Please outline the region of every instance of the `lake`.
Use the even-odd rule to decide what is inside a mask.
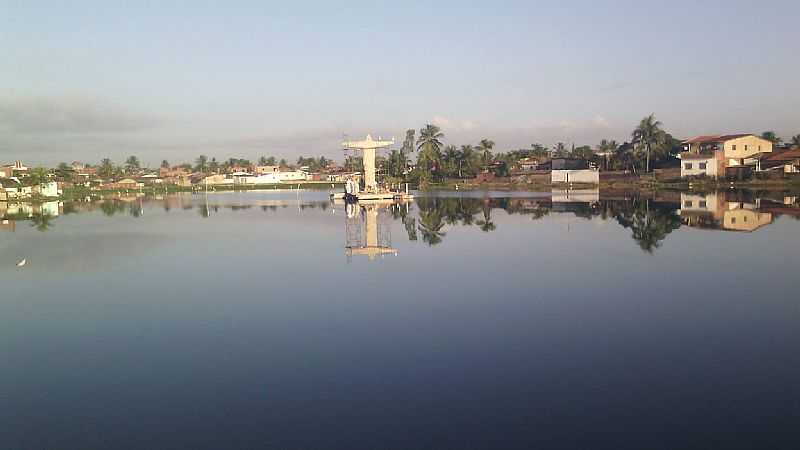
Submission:
[[[408,204],[332,204],[324,192],[282,191],[171,195],[163,198],[133,197],[38,205],[0,204],[0,448],[278,448],[282,449],[639,448],[799,448],[800,436],[800,305],[797,274],[800,248],[800,201],[786,194],[736,192],[599,195],[591,191],[529,193],[455,192],[425,195]]]

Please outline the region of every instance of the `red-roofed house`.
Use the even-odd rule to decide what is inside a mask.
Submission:
[[[778,170],[782,168],[784,173],[800,173],[800,148],[796,148],[786,151],[773,153],[761,160],[762,168],[766,170]]]
[[[703,175],[716,177],[725,176],[727,172],[741,168],[761,170],[761,160],[774,151],[772,142],[752,134],[732,134],[730,135],[710,135],[694,137],[683,142],[685,151],[678,156],[682,160],[681,169],[681,177]]]

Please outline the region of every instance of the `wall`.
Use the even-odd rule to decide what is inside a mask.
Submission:
[[[555,170],[551,171],[551,183],[582,183],[599,184],[599,171],[587,169],[585,170]]]
[[[756,136],[746,136],[724,142],[724,150],[726,158],[735,159],[750,158],[760,153],[771,153],[773,150],[773,146],[771,142]],[[734,151],[734,145],[736,149]]]
[[[681,160],[681,177],[706,175],[709,176],[718,176],[718,162],[712,157],[708,158],[686,159]],[[706,169],[700,169],[700,163],[706,163]],[[686,168],[686,164],[691,164],[691,169]]]

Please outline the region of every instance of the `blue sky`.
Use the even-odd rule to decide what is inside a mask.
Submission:
[[[433,122],[441,125],[449,143],[462,144],[492,137],[501,151],[541,143],[595,144],[602,138],[626,139],[640,118],[652,112],[679,138],[702,133],[755,132],[773,129],[786,137],[800,132],[799,46],[800,1],[624,2],[509,2],[466,5],[462,2],[231,2],[45,2],[0,0],[0,161],[18,158],[35,163],[81,160],[93,162],[107,156],[117,160],[134,153],[147,163],[190,160],[202,153],[219,157],[273,155],[293,159],[302,154],[342,158],[337,143],[345,133],[353,136],[369,132],[400,138],[405,130]]]

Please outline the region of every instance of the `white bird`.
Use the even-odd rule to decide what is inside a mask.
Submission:
[[[21,267],[25,266],[27,262],[26,259],[23,259],[16,264],[17,267]]]

